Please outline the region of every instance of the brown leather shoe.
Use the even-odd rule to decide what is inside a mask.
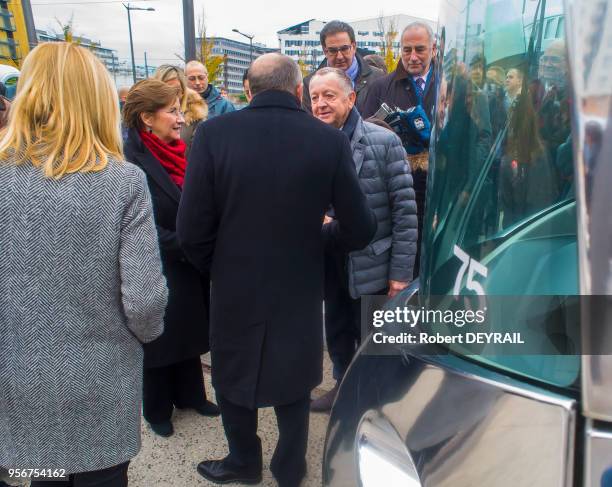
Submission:
[[[320,397],[311,401],[310,406],[310,410],[313,412],[326,412],[330,411],[337,395],[339,387],[339,382],[337,382],[332,389]]]

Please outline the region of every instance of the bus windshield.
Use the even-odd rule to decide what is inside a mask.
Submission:
[[[562,386],[573,385],[579,374],[579,357],[567,352],[578,351],[578,307],[571,297],[578,293],[575,202],[571,128],[571,97],[569,86],[562,0],[463,0],[458,2],[442,2],[439,32],[439,86],[435,129],[428,185],[421,284],[423,295],[479,294],[494,295],[523,295],[527,301],[550,296],[550,308],[561,312],[562,319],[538,316],[543,321],[534,327],[533,307],[525,306],[526,316],[516,316],[517,327],[526,322],[542,336],[541,356],[473,357],[539,380]],[[554,346],[550,336],[551,320],[558,322],[551,327],[570,344],[559,354],[558,340]],[[468,276],[461,273],[462,262],[476,263]]]

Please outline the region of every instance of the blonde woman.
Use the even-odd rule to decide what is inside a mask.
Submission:
[[[42,43],[25,59],[8,123],[0,138],[0,253],[0,468],[51,468],[66,475],[65,483],[33,481],[32,486],[84,485],[111,487],[126,487],[128,462],[139,452],[143,348],[141,343],[152,341],[162,333],[167,290],[162,272],[151,200],[144,173],[134,165],[122,161],[118,98],[106,69],[90,51],[69,43]]]
[[[178,88],[181,107],[185,120],[181,132],[181,139],[186,143],[185,156],[187,157],[189,152],[195,131],[200,122],[207,119],[208,115],[208,106],[204,99],[195,91],[187,87],[185,75],[182,69],[172,65],[162,65],[156,71],[153,78],[164,82],[170,86]]]

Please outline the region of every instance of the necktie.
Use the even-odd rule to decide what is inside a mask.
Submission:
[[[419,77],[417,79],[416,77],[415,83],[417,88],[417,92],[420,97],[422,97],[424,93],[425,80],[423,78]]]

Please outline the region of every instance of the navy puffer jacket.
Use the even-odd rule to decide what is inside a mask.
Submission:
[[[377,219],[377,231],[369,245],[360,251],[350,252],[348,262],[349,292],[353,298],[377,292],[388,287],[388,280],[407,282],[412,281],[417,245],[417,209],[410,167],[406,159],[406,154],[399,137],[387,129],[365,121],[360,118],[351,139],[351,146],[360,184],[370,207],[375,212]]]

